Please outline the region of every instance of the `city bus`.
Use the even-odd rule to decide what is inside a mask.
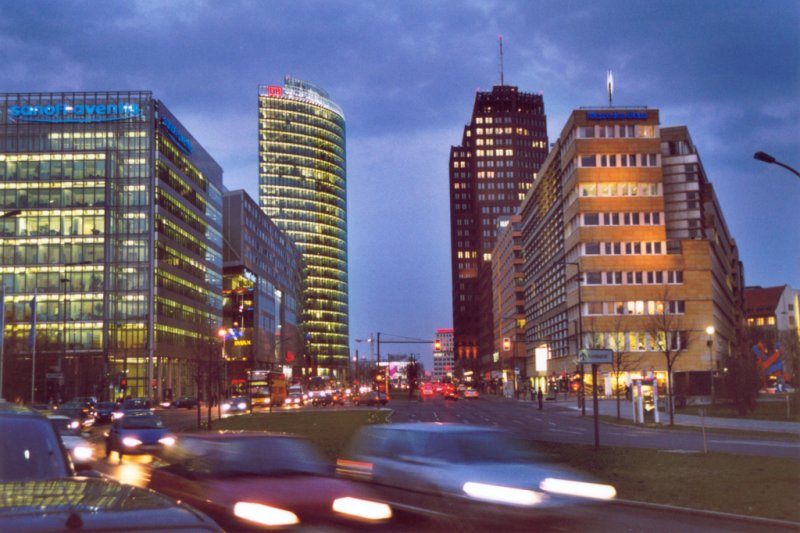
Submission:
[[[285,374],[279,372],[267,370],[250,370],[248,373],[248,395],[252,407],[265,406],[282,406],[287,398],[286,379]]]

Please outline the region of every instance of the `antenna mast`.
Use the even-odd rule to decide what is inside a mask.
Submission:
[[[613,95],[613,75],[611,70],[607,70],[607,87],[608,93],[609,107],[613,107],[612,101]]]
[[[504,76],[503,53],[503,39],[502,35],[499,35],[499,48],[500,70],[500,85],[503,86],[504,84]]]

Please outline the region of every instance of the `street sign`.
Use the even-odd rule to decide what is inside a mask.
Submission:
[[[579,351],[578,362],[580,364],[609,364],[613,363],[613,351],[609,349],[582,349]]]

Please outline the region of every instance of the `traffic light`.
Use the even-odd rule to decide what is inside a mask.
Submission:
[[[438,339],[434,341],[434,347],[435,351],[441,351],[442,346],[441,342],[442,341]]]
[[[509,351],[511,348],[511,342],[510,338],[504,338],[503,341],[503,350],[505,351]]]
[[[120,381],[120,387],[124,392],[127,388],[127,384],[128,386],[127,379],[128,378],[122,378]]]

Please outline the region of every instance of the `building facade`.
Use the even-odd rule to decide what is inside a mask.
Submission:
[[[311,362],[309,373],[345,377],[349,363],[349,326],[347,240],[345,119],[342,110],[332,101],[324,90],[309,83],[287,77],[283,86],[268,85],[259,87],[259,204],[264,211],[295,243],[303,255],[305,266],[305,291],[301,323],[306,335],[306,353]]]
[[[304,355],[304,335],[300,328],[302,288],[302,257],[290,238],[267,217],[252,198],[243,189],[224,193],[223,199],[224,236],[223,257],[223,327],[220,333],[223,342],[227,387],[230,396],[244,395],[249,369],[272,370],[282,372],[290,379],[302,376],[306,363]]]
[[[744,294],[746,319],[748,334],[745,338],[760,370],[763,386],[767,388],[783,388],[788,384],[797,384],[800,367],[800,291],[787,285],[772,287],[747,287]]]
[[[453,335],[454,331],[450,328],[436,330],[433,358],[432,380],[437,381],[442,381],[454,375],[454,359],[453,346],[454,348]]]
[[[0,95],[0,208],[8,210],[2,221],[0,272],[5,290],[4,371],[5,390],[40,401],[86,394],[106,398],[127,395],[162,398],[198,392],[198,359],[214,353],[222,306],[222,169],[168,109],[148,91],[113,92],[7,93]]]
[[[497,237],[498,218],[514,214],[531,186],[548,150],[546,118],[542,96],[518,91],[517,87],[500,85],[487,92],[477,92],[471,122],[465,127],[460,145],[451,147],[449,165],[452,286],[454,333],[454,354],[460,367],[473,369],[488,368],[493,365],[494,333],[491,304],[491,260]]]
[[[742,319],[743,273],[736,245],[726,227],[722,212],[686,127],[660,128],[658,110],[647,108],[578,109],[571,114],[522,207],[525,265],[526,342],[529,360],[535,360],[536,350],[547,349],[547,369],[538,376],[563,386],[577,378],[578,351],[583,348],[608,348],[614,353],[615,365],[601,365],[600,389],[607,394],[637,377],[655,377],[663,385],[671,365],[676,393],[708,395],[722,360],[734,354]],[[713,326],[713,339],[705,331]]]

